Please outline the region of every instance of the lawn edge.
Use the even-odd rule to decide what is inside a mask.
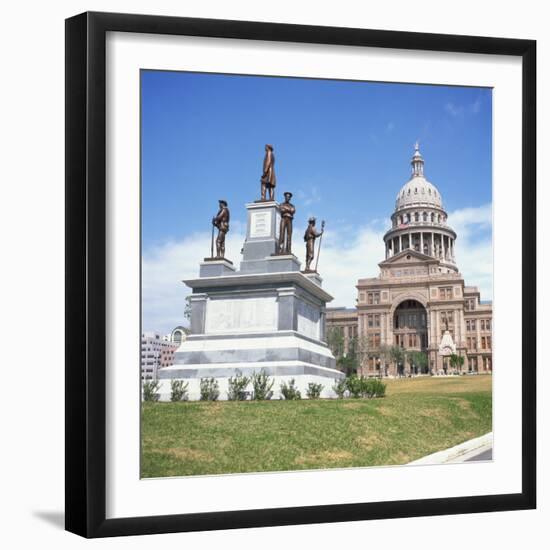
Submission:
[[[493,444],[493,431],[473,439],[472,439],[450,448],[427,455],[414,461],[408,463],[408,465],[431,465],[457,463],[463,462],[471,453],[475,451],[480,453],[491,448]]]

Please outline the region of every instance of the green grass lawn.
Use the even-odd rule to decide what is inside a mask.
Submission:
[[[387,397],[379,399],[360,399],[297,401],[144,403],[142,409],[142,477],[149,477],[333,468],[404,464],[433,452],[447,448],[492,431],[492,411],[491,376],[481,375],[452,378],[419,378],[387,381]]]

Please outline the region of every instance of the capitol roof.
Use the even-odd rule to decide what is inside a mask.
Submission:
[[[396,210],[417,206],[422,207],[428,207],[442,209],[443,207],[441,195],[435,186],[424,177],[424,161],[420,153],[418,143],[415,144],[415,152],[411,160],[412,170],[412,176],[410,180],[402,186],[396,198]]]

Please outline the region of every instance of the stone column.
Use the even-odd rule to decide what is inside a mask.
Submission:
[[[424,245],[423,236],[423,232],[420,232],[420,251],[423,255],[424,251],[424,250],[423,243]]]
[[[431,237],[431,256],[434,257],[435,257],[435,246],[434,237],[434,233],[432,230]]]
[[[403,248],[402,243],[402,234],[400,234],[399,237],[399,252],[402,252]]]

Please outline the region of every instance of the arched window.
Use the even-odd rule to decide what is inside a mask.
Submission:
[[[419,220],[419,213],[417,212],[415,212],[415,222],[418,222]]]
[[[441,216],[442,215],[438,214],[438,223],[441,223]]]
[[[425,212],[423,212],[423,221],[426,222],[428,218],[427,213]]]
[[[431,222],[434,223],[435,217],[435,215],[432,211],[431,216]]]

